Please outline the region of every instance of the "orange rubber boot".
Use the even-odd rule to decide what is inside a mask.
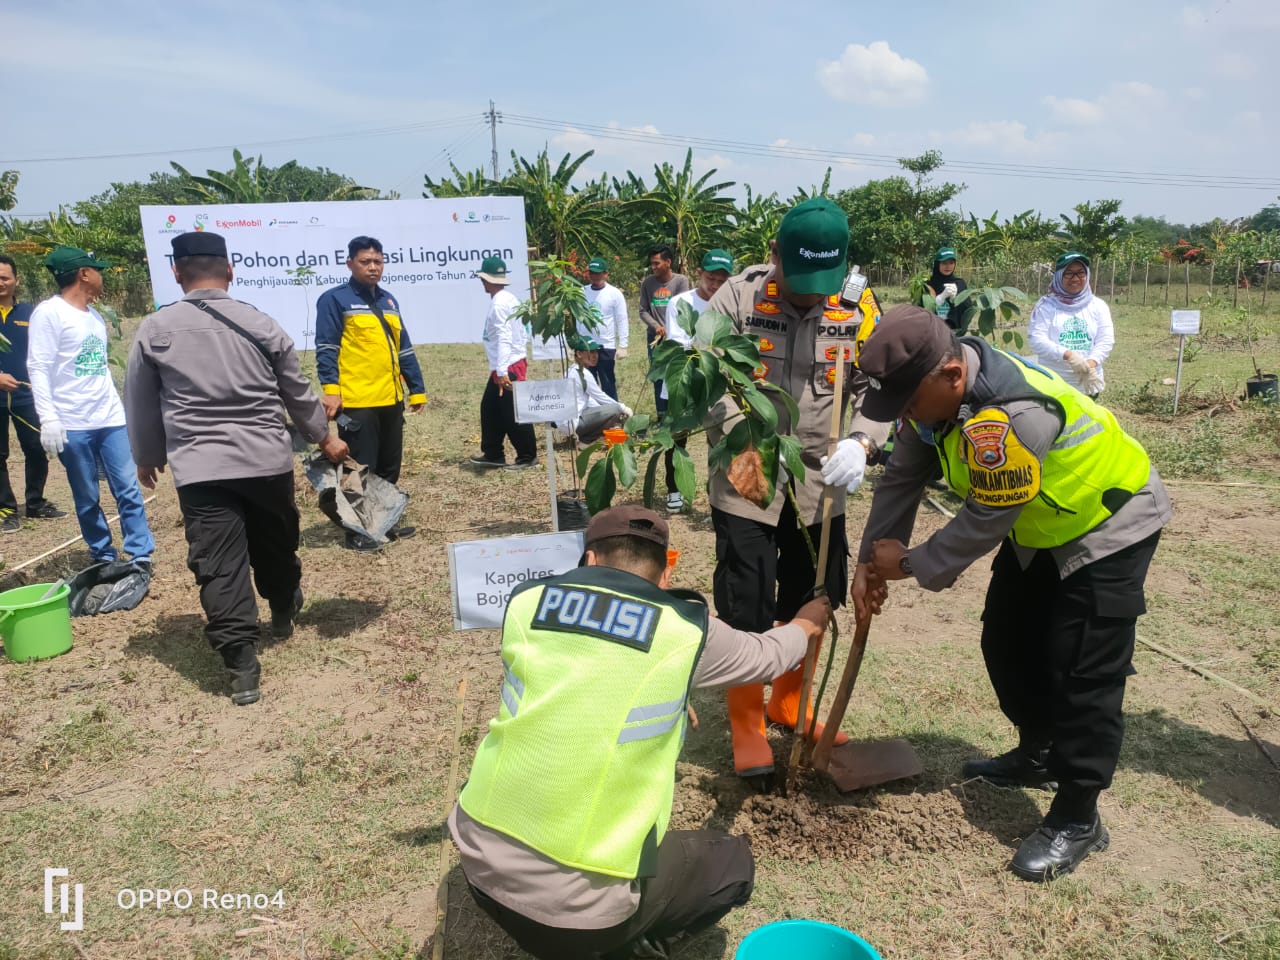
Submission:
[[[767,716],[770,721],[794,730],[798,717],[801,692],[803,681],[803,665],[774,679],[772,683],[772,692],[767,709]],[[839,745],[849,741],[849,736],[842,731],[837,731],[834,740],[835,745]],[[822,735],[824,724],[818,722],[814,729],[814,742]],[[813,708],[811,703],[805,725],[806,734],[808,729],[808,724],[813,716]],[[816,681],[811,692],[811,697],[816,696],[817,686]]]
[[[766,736],[763,684],[749,684],[726,689],[726,696],[732,737],[735,771],[741,777],[751,777],[774,774],[774,757]]]

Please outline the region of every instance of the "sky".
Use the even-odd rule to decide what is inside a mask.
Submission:
[[[581,170],[587,176],[635,171],[651,182],[655,162],[681,163],[693,137],[695,168],[723,180],[785,197],[820,182],[829,164],[836,190],[900,172],[894,159],[937,148],[946,163],[938,177],[967,185],[953,204],[964,214],[1009,216],[1030,208],[1052,217],[1083,201],[1120,198],[1123,212],[1190,222],[1250,215],[1280,196],[1280,102],[1273,83],[1280,29],[1279,0],[1209,0],[1197,3],[1081,0],[1069,5],[1019,1],[865,3],[852,0],[616,5],[560,0],[474,4],[384,0],[380,4],[221,2],[207,5],[51,0],[3,12],[6,53],[0,64],[0,86],[8,92],[0,168],[20,170],[16,215],[39,215],[179,162],[193,171],[231,168],[233,145],[273,166],[291,159],[348,174],[363,185],[420,197],[424,175],[491,165],[490,129],[481,116],[495,101],[500,168],[509,169],[511,150],[530,158],[546,145],[553,157],[596,150]]]

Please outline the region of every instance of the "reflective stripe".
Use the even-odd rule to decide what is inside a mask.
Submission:
[[[523,682],[513,674],[508,666],[504,662],[504,678],[511,686],[518,697],[523,697],[525,690]]]
[[[519,701],[514,691],[508,684],[504,683],[501,690],[502,699],[512,717],[516,716],[519,706]]]
[[[1062,430],[1059,436],[1069,436],[1094,421],[1086,414],[1082,414],[1079,418]]]
[[[617,743],[621,744],[658,737],[669,732],[683,717],[683,712],[677,712],[668,717],[633,727],[625,727],[618,736]]]
[[[629,713],[626,719],[626,723],[648,720],[669,715],[683,707],[686,699],[683,697],[669,702],[633,708]]]
[[[1105,428],[1100,422],[1095,422],[1090,426],[1079,433],[1059,441],[1051,446],[1050,451],[1056,451],[1074,447],[1103,432]]]

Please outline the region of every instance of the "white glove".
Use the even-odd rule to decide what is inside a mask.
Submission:
[[[625,405],[621,405],[622,412],[625,417],[629,419],[634,415],[634,411],[629,407]]]
[[[47,421],[41,424],[41,434],[40,439],[41,445],[47,455],[52,458],[58,456],[63,450],[67,442],[67,433],[59,421]]]
[[[1084,355],[1078,352],[1070,352],[1070,354],[1064,358],[1075,375],[1082,381],[1090,375],[1093,369]]]
[[[958,292],[958,286],[954,283],[948,283],[944,285],[943,290],[948,300],[954,300],[954,299]]]
[[[824,456],[821,460],[823,482],[830,486],[845,486],[851,494],[864,480],[866,464],[866,452],[862,444],[856,440],[846,438],[839,442],[834,453],[828,457]]]
[[[615,355],[615,359],[620,360],[626,359],[628,355],[628,347],[617,347]]]
[[[1089,396],[1093,396],[1101,392],[1103,388],[1103,381],[1097,369],[1098,368],[1092,368],[1087,375],[1081,378],[1081,384],[1080,388],[1082,392]]]

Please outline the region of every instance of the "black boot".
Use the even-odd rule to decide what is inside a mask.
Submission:
[[[274,601],[270,602],[271,616],[271,633],[273,638],[282,640],[290,637],[293,632],[294,621],[301,610],[304,602],[302,591],[299,586],[283,603],[278,604]]]
[[[1092,822],[1051,824],[1050,818],[1022,842],[1010,864],[1010,870],[1016,875],[1029,881],[1044,882],[1070,873],[1091,853],[1106,850],[1109,845],[1109,833],[1102,824],[1099,815],[1095,812]]]
[[[1056,790],[1058,785],[1046,767],[1049,748],[1047,744],[1024,743],[1012,750],[993,758],[969,760],[962,768],[963,779],[982,779],[993,785],[1003,787],[1029,787]]]
[[[238,706],[250,705],[259,701],[260,695],[259,685],[260,677],[260,667],[257,657],[256,647],[251,643],[241,643],[230,649],[224,649],[223,656],[231,679],[231,701]]]

